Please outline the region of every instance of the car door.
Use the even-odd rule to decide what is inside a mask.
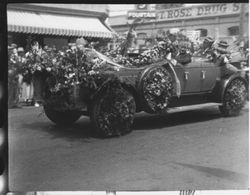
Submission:
[[[199,61],[195,61],[188,64],[184,65],[178,63],[175,67],[175,70],[178,77],[180,81],[181,85],[181,93],[193,93],[200,92],[201,86],[201,81],[200,83],[201,77],[201,62]]]
[[[202,62],[201,75],[201,90],[202,92],[211,91],[214,87],[216,83],[216,82],[220,77],[220,67],[217,65],[216,65],[208,60]]]

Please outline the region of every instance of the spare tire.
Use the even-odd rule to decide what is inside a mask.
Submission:
[[[153,66],[146,69],[144,70],[140,76],[139,81],[137,86],[138,88],[140,98],[144,108],[144,111],[151,113],[162,113],[166,112],[167,109],[174,91],[173,79],[171,75],[167,69],[161,66]]]

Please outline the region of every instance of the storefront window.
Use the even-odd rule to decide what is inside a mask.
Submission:
[[[200,31],[200,37],[206,37],[208,33],[207,29],[197,29],[195,30]]]
[[[229,36],[239,35],[239,26],[235,26],[228,28],[228,32]]]
[[[145,33],[138,33],[137,36],[138,39],[146,39],[147,38],[147,34]]]
[[[26,47],[26,43],[27,45],[26,41],[27,35],[22,33],[9,33],[8,36],[8,45],[12,44],[13,43],[17,45],[19,47],[27,48]]]

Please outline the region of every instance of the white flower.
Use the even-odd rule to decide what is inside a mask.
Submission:
[[[69,78],[71,78],[76,74],[74,73],[70,73],[69,76]]]
[[[24,58],[23,57],[21,62],[23,63],[26,63],[28,61]]]
[[[42,70],[40,66],[37,66],[37,70],[40,71]]]
[[[45,69],[49,72],[52,70],[50,69],[52,68],[48,67]]]
[[[89,75],[93,75],[97,73],[96,72],[92,70],[88,72]]]
[[[115,66],[114,68],[117,72],[118,70],[119,72],[120,68]]]
[[[98,69],[100,66],[100,64],[96,64],[91,68],[94,69]]]
[[[229,61],[227,57],[224,57],[224,63],[227,63],[225,64],[229,63]]]

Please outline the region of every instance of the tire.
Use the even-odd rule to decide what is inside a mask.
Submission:
[[[223,105],[218,107],[222,115],[227,117],[230,116],[235,116],[239,115],[246,102],[247,98],[247,89],[246,84],[242,79],[236,78],[230,82],[226,88],[223,99]]]
[[[77,121],[80,118],[81,114],[79,112],[75,111],[59,111],[47,108],[48,107],[44,106],[44,110],[47,117],[53,122],[58,125],[70,125]]]
[[[132,131],[131,127],[132,123],[133,125],[134,115],[136,111],[136,106],[134,98],[128,91],[123,88],[109,88],[102,92],[102,94],[97,97],[93,102],[90,109],[90,118],[93,125],[97,133],[103,137],[111,137],[124,135]]]

